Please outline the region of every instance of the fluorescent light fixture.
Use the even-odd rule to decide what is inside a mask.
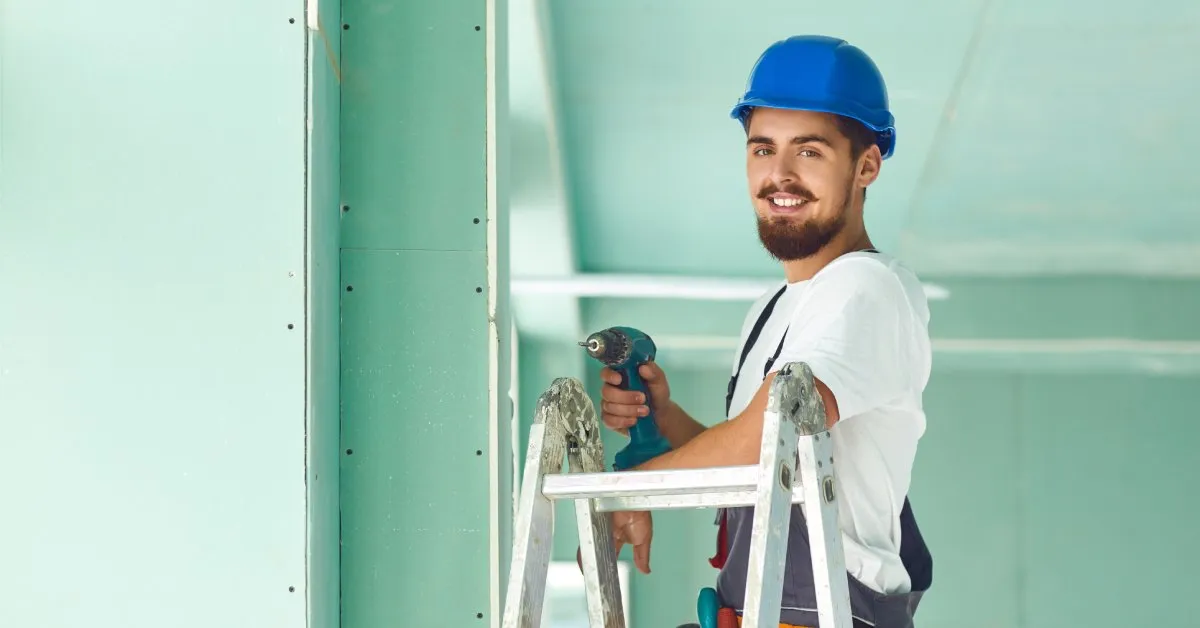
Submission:
[[[517,277],[512,279],[511,287],[513,295],[553,295],[583,297],[612,297],[629,298],[634,297],[732,301],[753,301],[780,284],[777,279],[666,276],[631,274],[580,274],[566,277]],[[931,300],[944,300],[949,298],[949,289],[933,284],[923,284],[927,298]]]

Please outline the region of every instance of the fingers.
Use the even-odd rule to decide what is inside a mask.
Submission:
[[[631,544],[633,553],[635,567],[644,574],[650,574],[650,547],[652,539],[652,518],[646,512],[614,512],[613,525],[614,548],[617,555],[626,543]]]
[[[651,544],[648,542],[641,545],[635,545],[633,548],[634,563],[638,570],[645,574],[650,574],[650,550]]]
[[[610,369],[606,368],[601,370],[601,376],[605,383],[601,391],[601,411],[602,419],[606,426],[619,432],[627,432],[629,427],[633,426],[639,417],[645,416],[650,412],[644,395],[638,392],[623,390],[617,386],[620,382],[620,376]]]
[[[600,372],[601,379],[607,384],[614,386],[619,386],[621,383],[621,376],[609,367],[603,367]]]
[[[601,414],[604,424],[609,428],[621,432],[625,432],[637,422],[638,418],[646,414],[645,406],[639,407],[601,401]]]

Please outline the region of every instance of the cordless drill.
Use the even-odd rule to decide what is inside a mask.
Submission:
[[[641,365],[654,359],[656,355],[656,346],[650,337],[639,330],[628,327],[612,327],[591,334],[580,346],[585,347],[589,355],[621,375],[620,389],[642,392],[646,399],[646,405],[650,410],[646,416],[639,417],[635,425],[629,429],[630,443],[615,455],[614,469],[618,471],[632,468],[669,450],[670,444],[658,431],[653,412],[649,391],[638,370]]]

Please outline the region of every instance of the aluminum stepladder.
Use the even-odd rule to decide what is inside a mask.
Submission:
[[[849,588],[838,518],[831,437],[825,426],[825,412],[810,369],[803,363],[790,363],[781,368],[771,386],[763,427],[760,461],[757,465],[664,471],[605,472],[601,434],[594,407],[580,380],[559,377],[539,399],[529,440],[516,517],[511,567],[503,617],[503,628],[537,628],[540,624],[554,529],[554,500],[571,499],[575,503],[590,628],[624,628],[624,614],[608,511],[754,506],[755,510],[742,626],[746,628],[778,628],[791,504],[802,503],[811,547],[820,628],[851,628]],[[564,456],[569,464],[569,473],[562,473]]]

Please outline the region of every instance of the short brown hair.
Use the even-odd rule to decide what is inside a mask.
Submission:
[[[852,159],[856,159],[870,146],[877,142],[876,134],[862,123],[849,117],[839,115],[835,116],[838,130],[850,141]]]

